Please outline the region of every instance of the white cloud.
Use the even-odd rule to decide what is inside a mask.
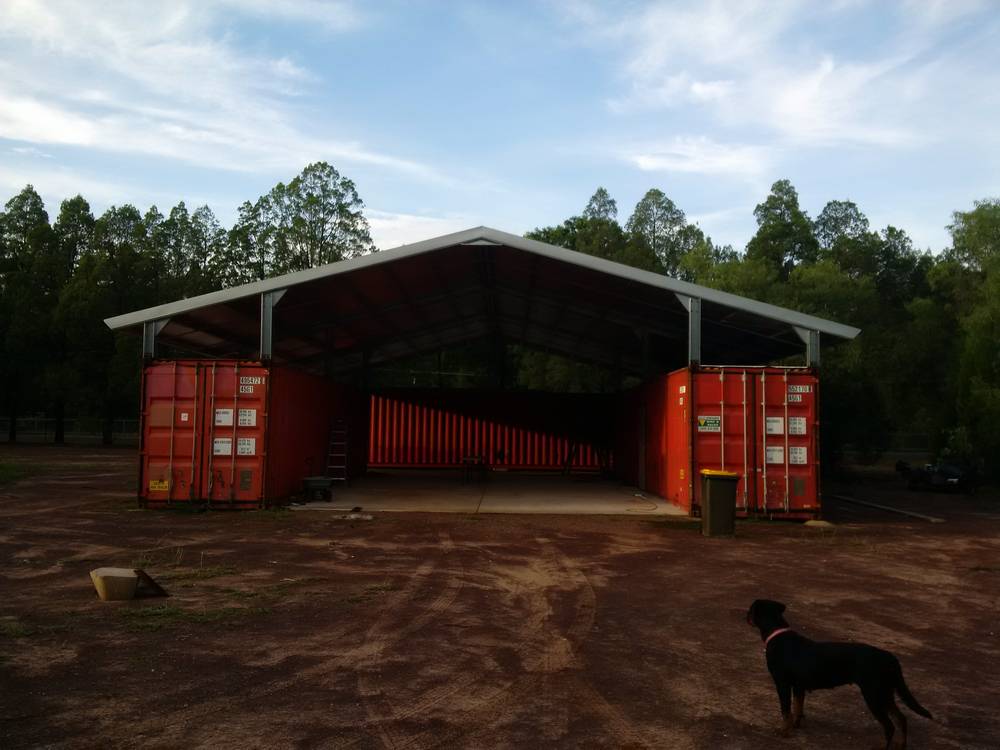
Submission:
[[[344,31],[353,30],[363,25],[365,18],[355,5],[349,2],[340,2],[332,0],[212,0],[210,4],[224,7],[227,11],[253,14],[272,20],[320,25],[331,31]]]
[[[31,184],[43,199],[52,221],[56,217],[61,201],[79,194],[84,195],[91,204],[93,210],[98,212],[110,205],[131,202],[141,207],[151,202],[145,190],[138,189],[137,186],[93,178],[72,170],[55,167],[31,167],[29,180],[25,178],[26,171],[6,166],[0,166],[0,192],[6,200],[22,190],[27,184]],[[148,198],[146,204],[141,201],[142,197]]]
[[[733,90],[733,82],[729,80],[695,80],[688,72],[684,71],[659,80],[651,81],[634,81],[627,95],[610,99],[608,103],[611,110],[620,113],[672,107],[694,102],[707,102],[723,100],[730,96]]]
[[[466,229],[476,225],[476,222],[460,216],[444,217],[426,216],[402,213],[396,213],[374,210],[366,210],[365,215],[369,222],[374,243],[379,249],[388,249]]]
[[[800,0],[728,2],[721,0],[683,2],[654,2],[622,7],[576,2],[565,16],[587,42],[611,50],[626,93],[608,100],[610,111],[622,115],[673,108],[718,126],[759,129],[778,143],[801,146],[864,146],[906,148],[945,136],[927,114],[930,106],[947,113],[949,93],[972,78],[959,59],[961,51],[954,43],[944,44],[946,30],[990,6],[978,1],[918,0],[878,8],[879,26],[863,25],[857,14],[876,11],[852,1],[818,5]],[[843,42],[841,30],[855,27],[878,36],[861,47]],[[996,27],[996,15],[985,17],[980,35]],[[981,92],[998,83],[995,72],[978,86]],[[964,41],[973,44],[976,34],[969,34]]]
[[[16,146],[10,148],[10,152],[24,156],[38,157],[41,158],[50,159],[54,158],[52,155],[32,146]]]
[[[677,172],[710,175],[726,175],[740,177],[755,177],[766,170],[770,161],[768,151],[762,147],[746,145],[717,143],[705,137],[676,137],[668,141],[641,145],[626,154],[626,159],[643,171]]]
[[[308,126],[299,106],[300,94],[314,83],[314,75],[289,57],[246,52],[225,26],[227,13],[242,12],[290,22],[308,22],[328,29],[347,30],[362,22],[350,3],[320,3],[307,0],[277,3],[221,1],[155,4],[48,2],[12,0],[0,16],[0,38],[6,60],[0,67],[0,137],[36,144],[55,144],[175,159],[205,167],[254,172],[282,170],[297,171],[311,161],[328,160],[377,166],[431,181],[446,181],[437,171],[416,161],[380,151],[349,138],[337,139]]]

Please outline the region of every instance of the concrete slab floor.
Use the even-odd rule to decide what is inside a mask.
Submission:
[[[465,480],[461,471],[429,470],[373,470],[344,487],[335,487],[332,500],[312,502],[291,506],[296,510],[334,510],[341,512],[358,506],[365,511],[535,514],[669,515],[683,516],[686,512],[664,500],[612,479],[586,474],[565,476],[559,474],[491,471],[482,478]]]

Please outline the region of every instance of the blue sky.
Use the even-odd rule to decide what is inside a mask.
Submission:
[[[715,240],[742,249],[755,230],[753,209],[776,179],[790,178],[812,217],[831,199],[852,199],[879,228],[889,223],[906,229],[920,248],[945,248],[950,213],[1000,192],[1000,4],[987,0],[772,2],[366,2],[306,0],[172,0],[168,2],[99,2],[4,0],[0,18],[0,194],[5,198],[32,182],[55,214],[59,200],[81,192],[98,212],[123,201],[167,210],[177,202],[208,203],[227,226],[241,201],[255,198],[313,161],[327,160],[358,184],[378,246],[385,248],[480,224],[519,233],[578,214],[599,184],[617,198],[622,222],[647,188],[659,187]]]

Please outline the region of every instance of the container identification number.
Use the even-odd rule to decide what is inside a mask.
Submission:
[[[239,380],[239,393],[244,394],[253,394],[255,391],[254,386],[264,384],[264,376],[241,376]]]

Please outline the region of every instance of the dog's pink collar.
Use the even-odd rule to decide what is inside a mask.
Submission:
[[[771,640],[772,640],[777,636],[784,633],[792,631],[790,627],[784,627],[786,628],[781,628],[774,631],[765,639],[764,644],[765,649]]]

